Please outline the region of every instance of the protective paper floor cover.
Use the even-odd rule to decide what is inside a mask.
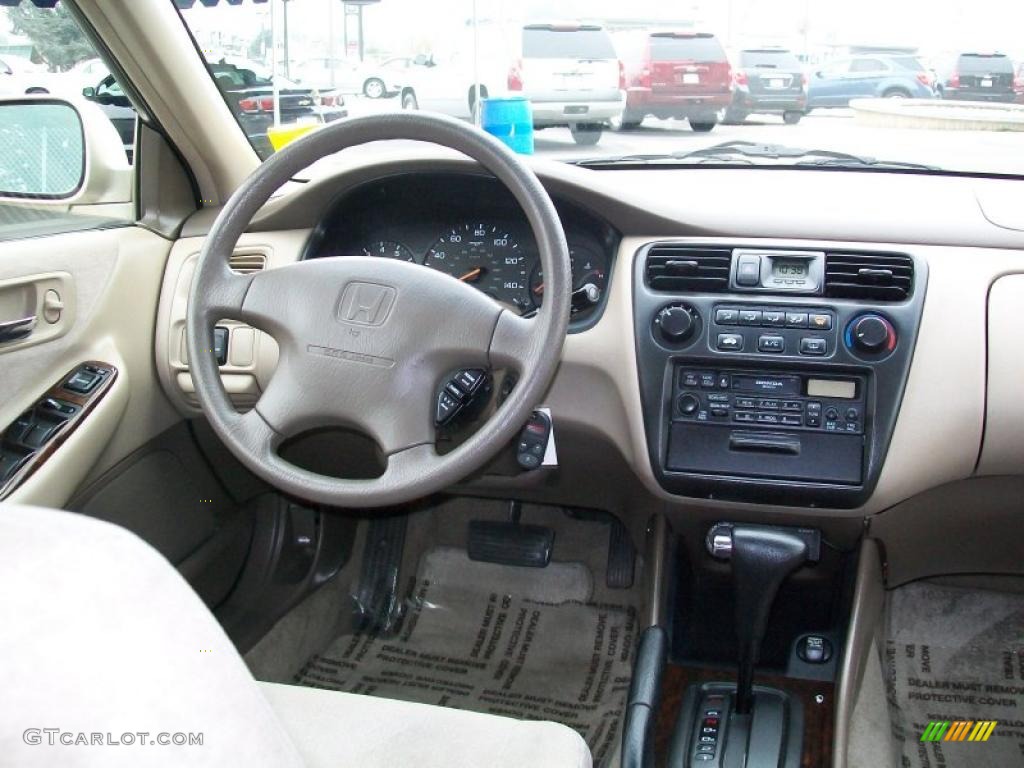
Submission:
[[[888,609],[888,640],[885,659],[886,677],[895,748],[899,751],[895,765],[905,768],[997,766],[1024,766],[1024,595],[973,590],[922,583],[900,588],[892,593]],[[922,735],[930,721],[998,721],[987,742],[956,741],[920,742]]]
[[[524,719],[552,720],[575,728],[587,741],[597,767],[613,755],[629,681],[637,628],[635,609],[629,605],[590,603],[590,572],[581,564],[553,563],[544,569],[513,568],[469,561],[464,551],[440,549],[430,552],[421,564],[406,612],[394,636],[346,635],[309,660],[295,678],[299,684],[458,708]]]

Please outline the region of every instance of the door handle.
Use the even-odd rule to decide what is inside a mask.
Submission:
[[[0,343],[7,343],[22,339],[30,335],[37,323],[38,317],[34,315],[28,317],[4,322],[0,322]]]

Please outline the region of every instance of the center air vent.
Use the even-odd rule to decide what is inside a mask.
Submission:
[[[913,261],[909,256],[900,254],[856,253],[830,253],[826,253],[825,274],[825,295],[834,298],[847,298],[883,301],[903,301],[909,297],[913,283],[914,269]]]
[[[230,258],[229,263],[230,269],[236,273],[245,274],[249,274],[261,271],[266,267],[266,255],[259,252],[234,252]]]
[[[651,246],[648,252],[645,269],[647,285],[653,290],[679,292],[723,292],[728,290],[732,250],[728,248],[720,248],[661,243]]]

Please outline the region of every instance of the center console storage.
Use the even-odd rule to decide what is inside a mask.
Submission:
[[[671,241],[641,247],[634,266],[635,332],[646,436],[655,477],[667,491],[684,495],[814,506],[855,507],[867,500],[877,480],[897,417],[923,305],[926,265],[904,253],[716,245]]]

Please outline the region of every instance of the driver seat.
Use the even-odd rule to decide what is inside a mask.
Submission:
[[[455,768],[463,766],[589,768],[592,760],[584,740],[572,729],[550,722],[533,722],[353,694],[255,681],[221,626],[176,570],[149,545],[125,529],[74,513],[0,503],[0,723],[0,763],[21,766],[228,766],[265,767]],[[188,744],[188,734],[201,734],[202,744]]]

